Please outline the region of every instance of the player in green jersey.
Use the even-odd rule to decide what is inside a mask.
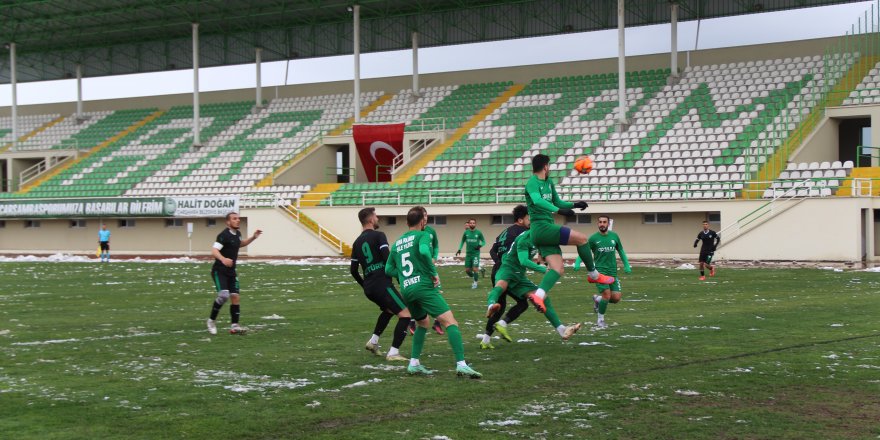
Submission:
[[[478,285],[480,262],[480,248],[486,244],[482,232],[476,229],[476,218],[469,218],[466,224],[466,227],[461,239],[459,247],[455,255],[459,257],[463,245],[466,250],[464,264],[465,268],[465,272],[468,276],[473,278],[472,289],[476,289]]]
[[[553,214],[557,213],[567,217],[575,215],[572,208],[583,210],[588,206],[585,201],[569,202],[560,199],[550,178],[549,164],[551,159],[542,153],[532,158],[533,175],[525,186],[526,203],[531,220],[531,235],[535,246],[548,265],[548,269],[535,293],[528,297],[538,310],[542,312],[546,311],[545,302],[546,295],[564,273],[564,265],[560,245],[574,245],[588,269],[588,281],[592,283],[613,284],[615,278],[599,273],[596,269],[587,240],[586,235],[555,223]]]
[[[486,317],[490,318],[502,307],[498,300],[505,292],[512,297],[521,299],[534,293],[538,288],[526,275],[526,268],[541,273],[546,273],[547,268],[532,261],[538,252],[532,241],[530,231],[526,230],[515,239],[511,248],[502,258],[502,265],[496,275],[496,285],[488,296],[487,303],[488,307]],[[546,310],[544,312],[545,317],[557,331],[565,342],[581,328],[580,322],[570,326],[562,324],[548,296],[545,301]],[[502,325],[496,325],[495,329],[508,341],[512,340],[506,332],[506,323]],[[489,334],[485,335],[481,344],[481,349],[492,348]],[[528,221],[524,224],[528,227]]]
[[[611,285],[601,284],[596,285],[598,294],[593,296],[595,310],[597,314],[597,320],[596,327],[601,328],[606,328],[605,315],[609,303],[618,303],[622,295],[620,280],[617,276],[617,254],[619,254],[624,268],[624,273],[631,273],[631,267],[619,236],[614,231],[610,230],[610,220],[608,216],[602,215],[597,218],[598,232],[590,237],[588,243],[593,254],[597,269],[604,273],[615,277],[615,281]],[[579,269],[579,259],[575,264],[575,270]]]
[[[481,378],[481,374],[469,367],[465,361],[462,336],[456,320],[446,301],[440,293],[438,287],[440,280],[432,260],[431,239],[423,230],[427,221],[422,207],[414,207],[407,212],[407,224],[410,230],[393,243],[385,268],[386,275],[398,278],[404,301],[418,325],[413,337],[411,357],[407,372],[413,375],[429,375],[434,373],[419,363],[419,359],[430,323],[429,315],[439,320],[445,331],[456,360],[456,371],[458,375],[474,378]]]
[[[439,256],[439,240],[436,231],[430,226],[425,225],[424,232],[427,233],[431,237],[432,259],[435,266],[437,265]],[[444,335],[445,332],[439,321],[435,319],[432,328],[438,335]],[[414,333],[415,329],[415,321],[411,321],[411,333]],[[428,215],[427,210],[422,206],[423,213],[427,222]],[[440,288],[439,284],[437,288]]]

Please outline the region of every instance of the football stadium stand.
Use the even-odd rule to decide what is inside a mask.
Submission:
[[[325,206],[376,204],[510,203],[520,200],[522,179],[530,174],[530,158],[539,153],[550,155],[563,195],[590,200],[730,199],[741,196],[745,187],[821,100],[824,92],[848,72],[859,56],[856,52],[833,57],[811,56],[688,67],[673,81],[667,68],[627,72],[628,124],[617,123],[617,74],[603,74],[535,79],[481,117],[491,103],[512,87],[511,82],[450,85],[422,88],[417,95],[407,88],[381,101],[382,92],[364,92],[362,103],[375,105],[362,122],[405,122],[408,130],[466,130],[459,139],[437,147],[427,163],[404,164],[392,183],[347,183],[319,203]],[[232,194],[274,195],[292,203],[314,188],[313,184],[275,185],[267,178],[333,130],[350,134],[350,94],[275,99],[253,113],[253,101],[202,105],[202,148],[192,148],[192,107],[87,112],[83,118],[44,115],[24,117],[17,151],[77,150],[86,152],[6,197],[173,196],[225,193]],[[834,194],[852,168],[852,164],[824,163],[792,164],[783,172],[776,171],[758,193],[766,199],[787,195],[826,196]],[[843,103],[868,102],[880,80],[878,63]],[[570,166],[581,155],[592,155],[595,165],[593,173],[579,176]],[[9,118],[0,118],[0,134],[9,142]]]

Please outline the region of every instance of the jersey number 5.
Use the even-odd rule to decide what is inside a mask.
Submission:
[[[402,274],[406,277],[411,276],[414,270],[413,262],[409,261],[410,251],[405,253],[401,254],[401,264],[403,267]]]

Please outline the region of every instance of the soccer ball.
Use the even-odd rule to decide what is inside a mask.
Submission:
[[[587,156],[583,156],[575,160],[573,167],[578,173],[582,174],[586,174],[590,173],[593,169],[593,160]]]

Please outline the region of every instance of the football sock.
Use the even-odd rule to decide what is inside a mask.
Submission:
[[[420,363],[419,359],[415,358],[410,358],[409,366],[414,367],[416,367],[420,365]]]
[[[601,323],[604,322],[604,314],[600,313],[598,314],[597,315],[597,323]]]
[[[502,327],[507,327],[507,323],[505,319],[501,319],[496,323]]]
[[[560,336],[564,336],[564,335],[566,328],[565,326],[560,324],[561,325],[556,326],[556,329],[558,333]]]
[[[456,362],[456,367],[466,367],[468,366],[466,362],[463,360]]]
[[[451,345],[456,361],[460,362],[464,361],[464,350],[462,336],[459,329],[457,325],[450,325],[446,327],[446,332],[449,343]]]
[[[217,317],[222,307],[222,304],[218,304],[216,300],[213,303],[211,312],[210,317],[211,320],[216,320]]]
[[[482,343],[485,344],[489,344],[491,341],[491,337],[489,334],[485,334],[482,338]]]
[[[487,305],[487,306],[491,306],[493,304],[497,303],[499,298],[502,294],[504,290],[500,287],[495,286],[490,292],[488,296]]]
[[[236,325],[239,321],[240,313],[240,304],[231,304],[230,307],[231,323]]]
[[[546,318],[554,327],[558,329],[559,325],[564,327],[555,310],[549,297],[545,299],[546,312],[543,314]]]
[[[409,326],[412,318],[399,318],[396,326],[395,326],[392,343],[392,348],[396,351],[402,344],[405,338]]]
[[[607,309],[607,308],[609,301],[603,298],[599,301],[598,312],[600,315],[604,315]]]
[[[518,300],[516,305],[510,308],[504,316],[502,320],[504,322],[503,326],[514,321],[524,312],[529,308],[529,304],[527,300]]]
[[[584,244],[577,247],[577,251],[587,271],[592,272],[596,270],[595,264],[593,258],[592,252],[588,244]]]
[[[473,271],[472,274],[473,279],[476,283],[478,281],[479,277],[479,272],[477,271]]]
[[[536,294],[538,297],[543,299],[549,291],[553,288],[560,277],[559,273],[552,269],[548,269],[541,281],[539,288],[536,292]]]
[[[378,344],[379,340],[379,335],[373,334],[370,339],[369,342],[369,343],[374,345]]]
[[[700,275],[703,276],[705,275],[704,269],[700,269]]]
[[[397,356],[399,355],[399,351],[398,348],[394,347],[391,347],[388,351],[387,355],[385,356]]]
[[[416,365],[418,365],[418,358],[419,358],[424,345],[425,339],[426,339],[427,329],[417,325],[417,326],[412,338],[412,350],[411,359],[416,361]]]
[[[384,310],[378,317],[374,328],[373,335],[381,335],[387,327],[391,319],[394,315]]]

